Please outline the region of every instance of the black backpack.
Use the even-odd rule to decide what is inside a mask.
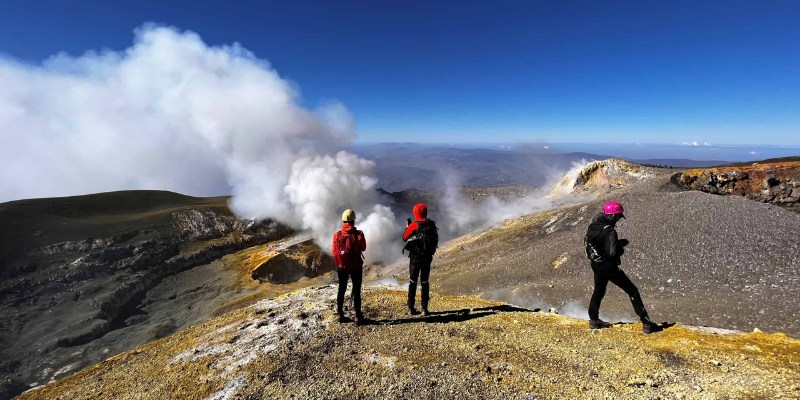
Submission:
[[[602,241],[605,237],[603,233],[607,232],[607,228],[611,228],[610,224],[601,226],[598,224],[591,223],[588,228],[586,236],[584,238],[584,248],[586,257],[592,262],[599,263],[606,261],[606,256],[603,250]]]
[[[434,255],[438,246],[438,229],[433,220],[427,220],[422,222],[418,222],[418,227],[416,231],[408,240],[404,249],[419,255],[426,255],[430,256]]]

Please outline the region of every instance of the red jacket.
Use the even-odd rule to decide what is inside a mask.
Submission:
[[[358,242],[359,248],[362,252],[366,250],[366,242],[365,237],[362,231],[357,230],[353,224],[349,222],[343,222],[342,225],[341,234],[346,234],[355,233]],[[336,243],[336,234],[334,234],[332,242],[332,253],[336,252],[335,251]]]
[[[417,230],[419,226],[418,222],[423,222],[427,220],[427,206],[423,203],[417,203],[413,208],[413,212],[415,221],[408,225],[406,229],[403,234],[403,240],[407,241],[410,236]]]

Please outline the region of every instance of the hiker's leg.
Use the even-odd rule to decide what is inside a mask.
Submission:
[[[415,305],[416,290],[418,278],[419,278],[420,270],[419,258],[413,254],[410,256],[409,271],[409,281],[408,298],[407,303],[409,310],[413,310]]]
[[[422,309],[427,312],[430,296],[429,282],[430,270],[432,261],[432,257],[426,257],[421,263],[420,267],[421,291],[421,301]]]
[[[337,313],[341,316],[343,315],[343,306],[345,294],[347,286],[348,276],[349,274],[345,271],[341,269],[337,269],[338,282],[338,286],[337,301],[336,305],[337,309]]]
[[[594,290],[589,305],[588,311],[590,320],[599,320],[599,310],[601,302],[605,294],[608,281],[606,274],[593,268],[594,280]]]
[[[609,277],[610,281],[622,289],[629,297],[635,312],[642,322],[649,321],[649,317],[645,308],[638,289],[622,270],[617,268]]]
[[[350,273],[352,280],[353,286],[352,290],[352,294],[356,316],[361,319],[362,315],[361,302],[361,292],[363,273],[363,269],[359,268],[360,269],[355,270]]]

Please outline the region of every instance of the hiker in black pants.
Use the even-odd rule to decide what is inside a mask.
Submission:
[[[332,252],[337,268],[339,282],[336,303],[338,322],[348,322],[349,318],[344,315],[343,306],[348,280],[352,280],[352,290],[351,295],[353,300],[355,312],[355,322],[357,326],[366,323],[361,308],[361,289],[363,274],[363,258],[362,254],[366,249],[366,242],[363,232],[355,228],[356,213],[352,210],[347,208],[342,215],[342,228],[334,234],[332,245]]]
[[[438,242],[438,235],[435,222],[427,218],[427,206],[423,203],[418,203],[413,207],[414,221],[409,220],[402,239],[406,242],[404,249],[409,251],[409,272],[410,276],[407,305],[411,315],[421,314],[415,307],[417,282],[421,279],[421,303],[424,315],[430,315],[428,308],[430,293],[429,279],[431,266]]]
[[[607,327],[607,323],[599,319],[599,308],[606,291],[607,283],[611,282],[619,287],[629,296],[635,312],[643,325],[643,332],[650,333],[657,331],[659,327],[650,321],[649,317],[637,288],[620,268],[621,262],[620,258],[624,252],[624,247],[629,242],[625,239],[618,239],[615,224],[624,217],[622,204],[611,200],[603,205],[603,212],[594,217],[587,230],[586,238],[587,246],[587,255],[590,259],[594,277],[594,289],[588,311],[590,320],[589,324],[591,329],[596,329]],[[598,254],[594,258],[589,254],[593,251]]]

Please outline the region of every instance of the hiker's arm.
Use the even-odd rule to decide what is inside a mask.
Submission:
[[[615,230],[611,230],[611,232],[607,236],[605,242],[606,249],[605,247],[606,254],[610,257],[614,257],[619,256],[622,254],[621,250],[621,246],[619,246],[619,242],[617,233]]]
[[[403,240],[407,242],[408,239],[418,227],[418,223],[417,222],[413,222],[409,225],[408,225],[404,232],[403,236]]]
[[[338,231],[337,234],[334,234],[331,247],[331,254],[334,254],[336,249],[336,239],[337,237]]]

